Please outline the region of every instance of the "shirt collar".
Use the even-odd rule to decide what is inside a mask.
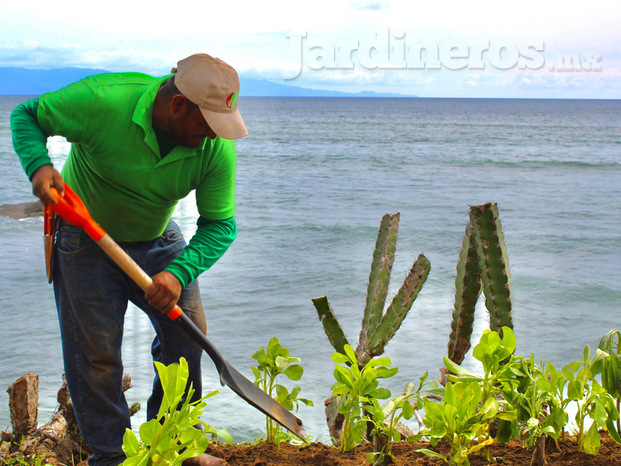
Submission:
[[[147,87],[144,93],[137,103],[132,119],[132,121],[138,125],[143,129],[145,136],[144,141],[157,156],[161,159],[158,165],[172,162],[181,158],[194,156],[204,149],[205,144],[197,148],[182,147],[177,145],[166,157],[162,158],[159,149],[159,145],[157,141],[157,137],[153,128],[152,116],[154,101],[160,87],[173,75],[171,74],[163,77],[154,79],[153,83]]]
[[[152,112],[155,98],[159,89],[172,75],[168,75],[161,78],[154,79],[153,83],[147,87],[144,93],[137,103],[132,120],[137,124],[142,127],[146,135],[152,132]]]

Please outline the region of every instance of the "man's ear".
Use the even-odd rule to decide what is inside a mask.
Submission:
[[[171,114],[180,114],[185,113],[188,104],[188,100],[186,96],[182,94],[176,94],[171,101]]]

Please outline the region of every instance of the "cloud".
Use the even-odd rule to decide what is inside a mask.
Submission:
[[[417,94],[422,87],[429,96],[472,95],[514,95],[512,88],[526,96],[543,94],[545,89],[560,97],[565,89],[568,96],[576,95],[578,85],[583,87],[579,94],[613,98],[618,95],[621,64],[618,30],[621,13],[615,0],[596,2],[588,12],[559,1],[525,0],[508,15],[490,0],[452,3],[450,8],[441,2],[412,2],[408,0],[354,0],[347,2],[320,0],[302,7],[285,0],[267,0],[261,3],[248,4],[235,0],[215,5],[185,0],[183,6],[197,13],[186,18],[182,28],[170,29],[170,16],[158,9],[145,10],[138,2],[112,0],[95,16],[87,5],[73,8],[71,0],[59,0],[53,4],[39,0],[8,3],[0,20],[0,59],[3,66],[21,66],[30,68],[87,67],[121,71],[139,71],[163,75],[182,57],[198,52],[211,53],[227,61],[240,72],[284,83],[284,79],[300,75],[292,84],[302,83],[310,87],[349,86],[353,91],[385,89],[400,93],[404,89]],[[600,54],[602,70],[599,75],[589,72],[563,77],[547,70],[537,75],[534,70],[515,70],[510,66],[498,73],[485,74],[470,67],[478,43],[499,44],[545,44],[545,63],[559,55]],[[398,54],[418,41],[443,46],[445,63],[434,69],[428,61],[422,69],[404,69],[403,60],[388,57],[387,52]],[[296,53],[287,37],[293,31],[305,38],[307,47],[324,47],[328,54],[312,66],[300,58],[300,44]],[[490,52],[484,57],[485,71],[494,65],[511,64],[511,49],[503,57],[489,58]],[[450,55],[460,53],[464,46],[471,54],[463,70],[464,59]],[[329,63],[330,52],[341,54],[336,67]],[[208,13],[213,20],[207,29],[204,16]],[[457,50],[446,48],[445,44],[458,44]]]
[[[355,10],[366,10],[377,11],[382,10],[388,8],[388,4],[382,1],[366,0],[360,0],[358,1],[351,2],[351,7]]]
[[[63,43],[56,46],[50,46],[42,45],[35,41],[24,41],[21,47],[17,46],[0,48],[0,61],[5,66],[20,67],[38,69],[48,69],[68,67],[93,68],[104,69],[110,71],[139,71],[148,72],[158,69],[170,68],[173,63],[165,63],[164,59],[157,55],[149,56],[134,50],[95,50],[86,48],[79,44]]]

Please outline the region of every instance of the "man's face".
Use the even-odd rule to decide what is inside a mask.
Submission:
[[[173,112],[170,116],[169,127],[172,135],[179,145],[193,148],[202,146],[204,142],[205,138],[216,139],[216,134],[208,125],[198,107],[188,103],[177,112]]]

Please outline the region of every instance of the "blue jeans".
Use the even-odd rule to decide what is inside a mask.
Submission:
[[[202,348],[193,342],[179,325],[149,305],[144,298],[144,293],[80,228],[62,223],[57,232],[57,247],[54,268],[54,289],[60,327],[66,378],[81,435],[94,454],[89,459],[89,466],[116,466],[125,459],[121,446],[125,430],[131,427],[127,403],[122,388],[123,368],[121,350],[125,314],[129,300],[144,311],[151,321],[156,333],[151,349],[153,360],[167,365],[178,361],[183,356],[188,362],[191,382],[195,390],[193,401],[202,397],[201,365]],[[121,246],[146,273],[152,276],[161,271],[182,251],[186,244],[178,226],[171,221],[163,235],[154,240]],[[205,333],[206,325],[198,285],[195,280],[183,289],[178,305]],[[152,392],[147,404],[147,419],[156,417],[162,398],[162,389],[156,372]]]

